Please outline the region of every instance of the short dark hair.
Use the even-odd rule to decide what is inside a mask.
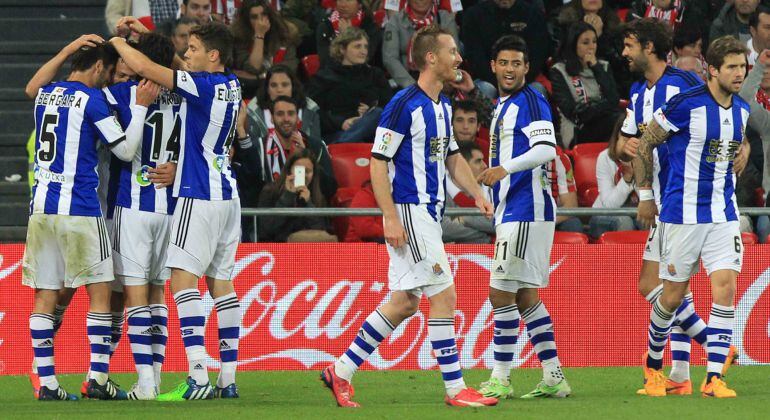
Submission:
[[[103,43],[95,47],[82,47],[71,56],[71,72],[80,71],[84,71],[89,69],[101,60],[105,68],[113,66],[116,64],[119,57],[118,53],[112,45],[107,43]]]
[[[484,154],[480,146],[474,142],[470,142],[464,141],[466,142],[458,142],[459,150],[461,154],[466,160],[470,160],[473,151],[476,150]]]
[[[693,24],[687,24],[683,23],[674,30],[673,37],[673,48],[681,49],[689,45],[695,44],[697,41],[702,39],[702,33],[701,28]]]
[[[199,23],[196,19],[188,17],[189,16],[181,16],[181,17],[177,19],[174,23],[172,32],[175,32],[176,28],[181,25],[191,25],[195,26],[199,25]]]
[[[461,100],[453,102],[453,116],[456,111],[461,110],[465,112],[471,112],[476,113],[478,119],[479,113],[479,105],[475,101],[466,99],[465,100]]]
[[[451,35],[450,33],[437,25],[433,24],[422,28],[416,32],[412,45],[412,58],[415,65],[418,69],[422,69],[426,65],[425,56],[428,52],[436,52],[438,47],[438,37],[441,35]]]
[[[759,14],[770,14],[770,7],[766,6],[762,4],[759,4],[753,13],[750,15],[748,23],[750,27],[757,28],[759,21]]]
[[[218,22],[210,22],[200,26],[192,28],[189,36],[195,36],[199,38],[207,51],[215,50],[219,51],[220,63],[228,67],[231,65],[233,53],[233,36],[227,26]]]
[[[640,44],[643,50],[649,42],[652,44],[655,56],[659,59],[665,61],[672,47],[672,30],[668,25],[655,18],[643,18],[631,22],[625,25],[623,29],[623,38],[634,36]]]
[[[271,103],[269,108],[271,113],[271,115],[274,111],[276,104],[280,102],[283,102],[291,104],[295,106],[295,109],[299,110],[297,103],[293,98],[288,96],[283,95],[275,98]]]
[[[522,53],[524,58],[525,63],[529,63],[528,48],[526,42],[521,37],[514,35],[506,35],[498,39],[493,45],[491,53],[492,60],[496,60],[501,51],[517,51]]]
[[[739,54],[746,55],[748,52],[746,45],[731,35],[727,35],[716,39],[710,44],[705,58],[708,65],[720,69],[724,62],[725,57],[732,54]]]
[[[175,56],[175,49],[173,44],[169,38],[161,34],[153,32],[141,34],[135,48],[141,52],[154,62],[166,67],[171,67]]]

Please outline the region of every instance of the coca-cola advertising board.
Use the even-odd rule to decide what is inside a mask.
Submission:
[[[239,357],[241,370],[292,369],[319,369],[345,350],[365,317],[387,298],[387,251],[382,244],[344,244],[242,244],[238,250],[234,281],[243,314]],[[641,263],[642,245],[555,245],[552,254],[550,287],[540,293],[552,316],[560,358],[565,366],[636,366],[645,347],[650,305],[637,293],[637,278]],[[487,300],[489,271],[493,249],[491,245],[447,245],[447,249],[457,288],[456,330],[463,368],[490,368],[493,360],[491,307]],[[746,246],[743,270],[738,280],[734,344],[739,348],[741,364],[770,364],[770,292],[770,246]],[[32,308],[32,291],[21,285],[22,245],[0,245],[0,374],[22,374],[28,372],[32,359],[27,318]],[[427,334],[427,303],[424,299],[420,312],[402,324],[369,359],[364,369],[425,369],[435,367]],[[58,373],[87,371],[88,345],[84,324],[89,301],[84,290],[77,291],[54,345]],[[185,371],[187,366],[174,306],[169,296],[169,337],[164,371]],[[212,300],[201,283],[207,315],[206,340],[210,367],[217,368],[216,317]],[[702,269],[691,281],[698,313],[707,319],[710,305],[709,281]],[[538,365],[523,327],[514,357],[515,366],[532,367]],[[134,371],[127,338],[125,334],[111,365],[112,372]],[[692,361],[703,364],[704,349],[694,343]]]

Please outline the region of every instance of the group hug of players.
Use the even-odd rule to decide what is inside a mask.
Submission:
[[[231,280],[240,227],[240,205],[227,154],[233,141],[251,143],[239,121],[241,101],[239,80],[226,69],[233,41],[226,27],[213,22],[193,29],[184,62],[174,62],[173,47],[161,35],[143,33],[133,45],[118,36],[106,42],[95,36],[82,36],[48,63],[34,76],[36,130],[35,179],[22,281],[36,291],[30,327],[39,400],[77,400],[60,387],[54,372],[53,343],[63,305],[76,287],[85,286],[90,299],[87,327],[92,362],[81,393],[88,398],[182,400],[239,397],[235,379],[241,311]],[[416,84],[397,93],[384,109],[372,148],[371,181],[383,220],[388,252],[390,300],[369,314],[348,349],[320,375],[340,407],[356,407],[351,377],[382,341],[417,310],[423,293],[430,303],[428,334],[446,389],[445,403],[455,406],[490,406],[515,394],[509,377],[522,319],[543,370],[543,380],[522,398],[567,397],[572,392],[560,366],[551,318],[537,291],[547,286],[556,209],[544,166],[557,156],[550,104],[524,80],[529,67],[527,45],[517,36],[504,36],[495,43],[490,64],[500,91],[491,126],[489,168],[475,179],[452,134],[451,102],[441,93],[445,83],[452,83],[462,59],[452,36],[434,25],[419,30],[412,43],[412,54],[420,73]],[[638,218],[651,228],[640,278],[640,289],[652,305],[647,352],[644,356],[644,395],[692,394],[689,372],[690,337],[705,347],[708,354],[707,376],[700,388],[705,397],[735,397],[722,378],[736,355],[731,343],[735,287],[742,260],[734,175],[744,166],[749,152],[742,139],[750,107],[737,95],[746,72],[746,47],[730,36],[715,40],[708,49],[709,79],[705,85],[694,75],[665,65],[672,41],[665,25],[647,18],[626,26],[623,54],[644,79],[634,85],[618,148],[624,158],[632,160],[640,201]],[[489,292],[494,318],[494,364],[490,378],[476,390],[464,384],[455,338],[454,311],[457,297],[441,234],[446,175],[474,199],[482,214],[495,220],[496,234]],[[159,395],[160,375],[167,336],[163,288],[168,272],[189,366],[189,378],[172,391]],[[123,290],[130,345],[140,379],[127,393],[109,380],[109,359],[114,347],[111,298],[114,290]],[[196,283],[204,274],[217,311],[221,371],[213,387],[209,380],[204,342],[205,313]],[[695,313],[687,283],[702,259],[711,280],[713,303],[708,325]],[[119,161],[107,199],[107,224],[99,204],[97,167],[109,152]],[[662,373],[662,354],[669,335],[674,361],[670,379]],[[70,54],[73,70],[65,82],[48,83]],[[119,21],[119,29],[146,32],[134,18]],[[107,86],[122,71],[135,78]]]

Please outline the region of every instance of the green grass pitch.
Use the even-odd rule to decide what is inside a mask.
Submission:
[[[573,389],[573,396],[562,400],[503,400],[497,407],[478,409],[448,407],[443,404],[443,388],[438,371],[413,371],[359,372],[354,379],[357,400],[364,406],[359,410],[338,409],[330,394],[318,379],[318,372],[308,371],[268,372],[240,372],[237,377],[241,395],[240,400],[220,400],[171,403],[120,401],[40,402],[33,400],[28,380],[25,376],[0,376],[0,418],[30,418],[36,420],[66,418],[95,419],[131,418],[146,420],[168,418],[228,420],[232,418],[279,418],[283,419],[308,418],[422,419],[426,418],[449,419],[460,418],[555,419],[559,420],[616,418],[625,420],[638,419],[767,419],[770,411],[770,366],[752,367],[735,366],[729,371],[728,384],[737,390],[739,398],[731,400],[703,399],[698,392],[691,396],[671,396],[663,398],[650,398],[634,395],[641,382],[641,368],[573,368],[564,370]],[[512,372],[516,395],[521,395],[531,390],[540,379],[540,369],[522,369]],[[70,393],[78,391],[83,375],[60,375],[60,381]],[[487,378],[488,370],[467,370],[465,374],[467,385],[476,386]],[[184,373],[164,375],[162,389],[168,390],[184,377]],[[127,389],[135,379],[134,374],[113,375],[115,380]],[[704,367],[693,367],[693,377],[697,389],[704,374]]]

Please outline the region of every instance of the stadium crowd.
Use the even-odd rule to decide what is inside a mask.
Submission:
[[[558,157],[548,166],[554,199],[559,207],[634,207],[638,201],[631,168],[608,146],[617,140],[628,103],[631,84],[643,76],[628,69],[629,56],[624,50],[624,24],[645,17],[655,18],[670,28],[666,63],[705,78],[705,49],[711,39],[730,34],[748,45],[750,71],[740,95],[751,104],[751,119],[746,134],[753,151],[746,171],[738,178],[738,206],[765,206],[770,188],[770,157],[766,124],[770,124],[770,70],[756,59],[770,44],[770,3],[757,0],[460,0],[208,0],[108,0],[105,13],[108,28],[114,32],[119,19],[136,15],[147,28],[170,36],[180,57],[185,52],[191,27],[214,19],[228,24],[236,40],[231,67],[241,81],[247,113],[242,123],[253,142],[235,145],[232,158],[243,207],[377,207],[368,177],[368,158],[382,108],[397,90],[414,84],[417,72],[410,53],[413,34],[426,25],[437,24],[455,37],[463,55],[462,76],[444,90],[453,101],[453,132],[474,172],[484,171],[488,156],[491,113],[497,94],[489,64],[492,43],[504,34],[519,34],[527,43],[531,52],[527,81],[550,100],[557,129]],[[255,237],[252,217],[243,217],[243,241],[383,241],[382,225],[377,218],[262,218]],[[640,229],[631,217],[599,216],[589,219],[559,216],[556,230],[585,233],[595,239],[606,231]],[[444,221],[445,242],[490,243],[493,223],[468,216]],[[770,233],[768,217],[742,217],[741,232],[754,232],[762,243]],[[449,180],[450,206],[474,206]],[[292,181],[296,165],[305,167],[305,186],[297,188]]]

